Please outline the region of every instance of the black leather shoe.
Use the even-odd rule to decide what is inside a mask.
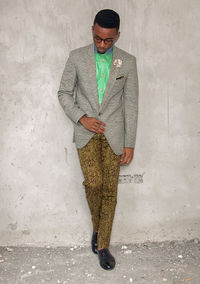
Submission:
[[[105,249],[98,250],[98,256],[101,267],[106,270],[110,270],[114,268],[115,266],[115,260],[113,256],[111,254],[108,248],[103,248]]]
[[[98,247],[97,241],[98,233],[97,232],[93,232],[91,243],[92,249],[92,250],[96,255],[98,252],[97,246]]]

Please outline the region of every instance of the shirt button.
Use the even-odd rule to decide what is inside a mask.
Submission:
[[[105,76],[103,75],[105,74],[101,74],[101,77]]]
[[[104,59],[102,61],[104,64]]]
[[[102,88],[100,88],[101,93],[102,92]]]

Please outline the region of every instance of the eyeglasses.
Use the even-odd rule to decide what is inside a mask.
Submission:
[[[114,40],[115,39],[109,38],[103,39],[97,36],[94,36],[94,38],[95,42],[100,43],[103,41],[105,45],[106,44],[112,44]]]

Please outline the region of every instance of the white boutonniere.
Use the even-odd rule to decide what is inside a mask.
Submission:
[[[122,60],[120,59],[115,59],[113,63],[116,67],[121,67],[122,63]]]

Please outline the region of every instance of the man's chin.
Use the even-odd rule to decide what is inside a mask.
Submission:
[[[101,53],[102,54],[106,52],[107,51],[103,49],[102,51],[102,49],[98,49],[98,53]]]

